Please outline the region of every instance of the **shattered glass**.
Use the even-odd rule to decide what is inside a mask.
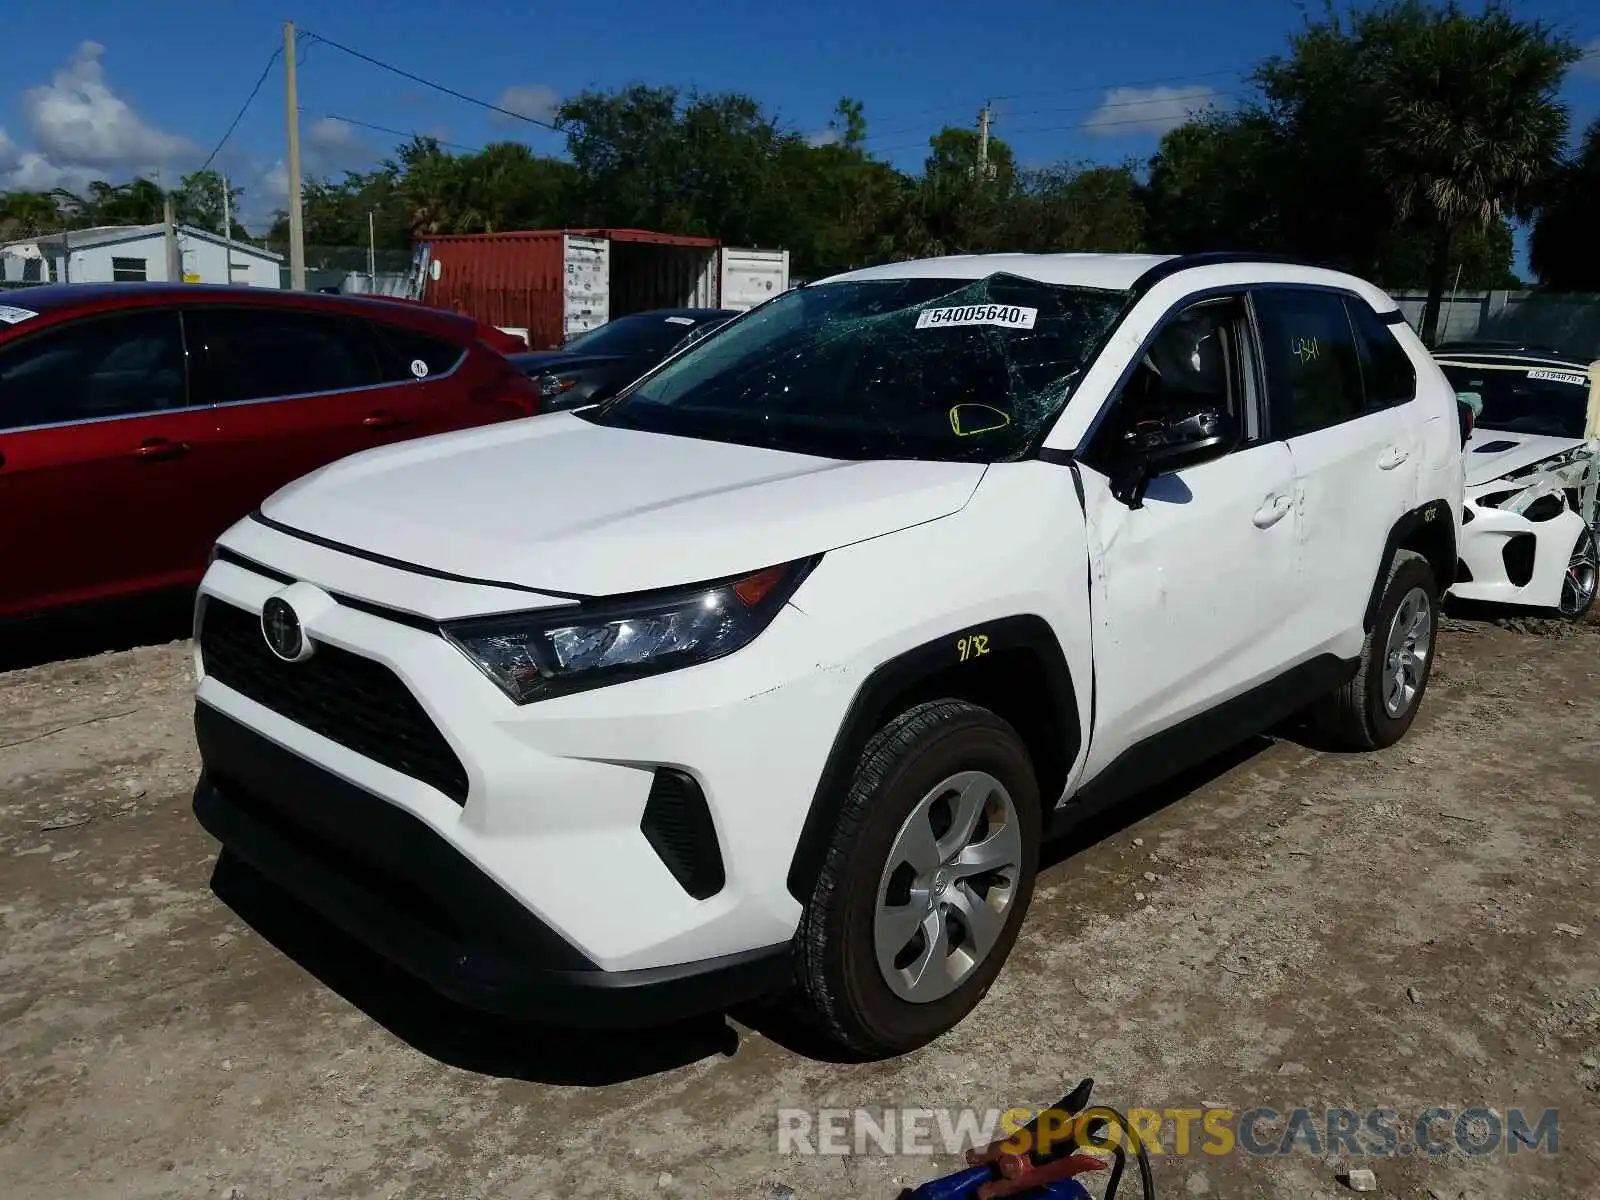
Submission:
[[[1058,415],[1103,338],[1129,300],[1126,292],[1053,285],[999,272],[977,281],[919,278],[839,282],[792,290],[706,338],[615,399],[583,414],[598,423],[846,459],[914,458],[990,462],[1022,456]]]

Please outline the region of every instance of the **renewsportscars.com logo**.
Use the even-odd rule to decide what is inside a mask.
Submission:
[[[779,1109],[777,1125],[778,1153],[830,1156],[962,1154],[965,1150],[1001,1142],[1008,1153],[1061,1153],[1070,1148],[1105,1151],[1120,1144],[1156,1156],[1224,1155],[1283,1156],[1302,1153],[1317,1157],[1340,1154],[1364,1158],[1461,1153],[1475,1157],[1541,1151],[1550,1156],[1559,1153],[1558,1109],[1545,1109],[1533,1114],[1521,1109],[1429,1107],[1408,1121],[1393,1107],[1278,1110],[1262,1105],[1241,1111],[1223,1107],[1112,1110],[1095,1106],[1074,1117],[1058,1111],[1016,1108],[999,1110],[910,1108],[890,1109]]]

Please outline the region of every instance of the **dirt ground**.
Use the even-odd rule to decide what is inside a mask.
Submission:
[[[778,1154],[779,1109],[1040,1106],[1092,1074],[1098,1099],[1122,1107],[1395,1108],[1402,1139],[1427,1107],[1558,1110],[1559,1150],[1370,1158],[1382,1196],[1449,1198],[1600,1196],[1600,888],[1600,628],[1450,620],[1425,709],[1407,741],[1383,754],[1341,757],[1266,738],[1054,850],[1014,956],[984,1005],[948,1038],[896,1062],[850,1066],[818,1060],[759,1011],[639,1035],[586,1036],[483,1019],[432,997],[247,877],[211,883],[216,848],[188,812],[197,761],[190,732],[190,645],[180,641],[0,673],[0,1192],[12,1200],[117,1197],[521,1197],[577,1195],[887,1197],[956,1164],[950,1156]],[[1301,1146],[1288,1155],[1156,1155],[1158,1196],[1332,1197],[1348,1193],[1339,1173],[1362,1162]]]

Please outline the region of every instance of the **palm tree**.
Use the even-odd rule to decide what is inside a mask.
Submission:
[[[1559,168],[1569,115],[1556,96],[1568,66],[1580,56],[1575,46],[1542,22],[1520,20],[1496,3],[1475,16],[1462,13],[1453,3],[1440,9],[1404,1],[1379,15],[1394,34],[1379,62],[1377,88],[1387,114],[1380,140],[1373,150],[1380,172],[1387,177],[1401,223],[1416,215],[1432,224],[1427,301],[1421,336],[1430,346],[1437,338],[1440,305],[1448,275],[1453,242],[1466,229],[1482,229],[1507,215],[1529,216],[1538,188]]]
[[[1577,154],[1564,166],[1541,201],[1539,214],[1530,239],[1530,264],[1544,286],[1565,290],[1600,291],[1600,118],[1588,126]]]

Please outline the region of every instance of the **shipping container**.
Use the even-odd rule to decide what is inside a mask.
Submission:
[[[420,259],[426,263],[422,296],[429,304],[466,313],[498,327],[526,330],[528,343],[534,350],[551,348],[614,317],[659,307],[715,307],[719,290],[719,245],[715,239],[686,237],[635,230],[576,229],[433,237],[421,248]]]
[[[723,307],[744,310],[787,288],[789,252],[722,248],[716,240],[625,229],[571,229],[434,237],[418,247],[416,265],[421,274],[421,299],[432,305],[466,313],[497,327],[524,333],[532,349],[556,348],[572,337],[622,315],[666,307]]]
[[[743,311],[758,305],[789,288],[789,252],[785,250],[738,249],[729,247],[721,251],[719,307]]]

